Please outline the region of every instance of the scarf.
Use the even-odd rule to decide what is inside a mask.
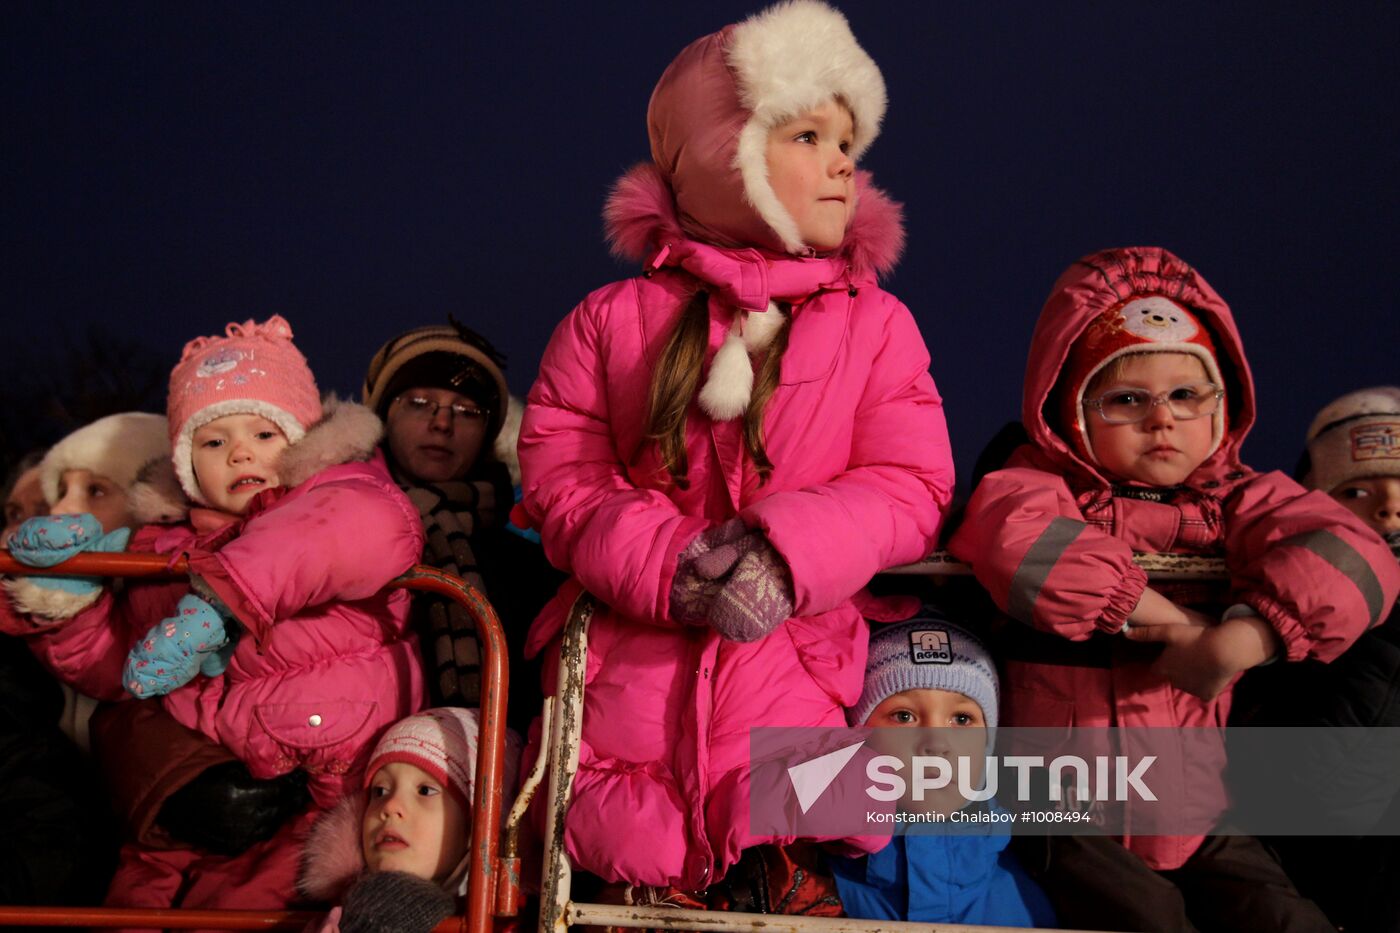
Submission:
[[[481,478],[429,484],[408,479],[396,466],[391,467],[393,478],[419,512],[426,538],[422,563],[461,578],[486,596],[487,589],[473,550],[472,537],[481,531],[503,525],[506,515],[500,507],[502,482],[509,489],[505,466],[486,462],[472,472]],[[466,610],[453,600],[429,594],[415,595],[414,619],[428,671],[429,697],[432,706],[480,706],[481,659],[480,646],[475,624]]]

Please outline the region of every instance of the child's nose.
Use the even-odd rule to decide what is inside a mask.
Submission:
[[[57,515],[73,515],[85,513],[90,511],[87,494],[85,490],[76,487],[67,491],[49,510],[50,514]]]
[[[848,176],[853,174],[855,164],[852,158],[847,153],[837,149],[831,163],[830,169],[833,176]]]
[[[1146,423],[1154,427],[1172,424],[1175,420],[1168,403],[1162,399],[1155,399],[1145,419]]]

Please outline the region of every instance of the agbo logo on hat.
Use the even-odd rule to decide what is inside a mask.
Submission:
[[[948,633],[944,630],[917,630],[910,633],[911,647],[911,660],[917,664],[952,664],[952,658]]]

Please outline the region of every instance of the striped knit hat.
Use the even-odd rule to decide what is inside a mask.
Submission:
[[[368,787],[379,768],[394,762],[411,763],[430,775],[455,797],[467,812],[471,813],[479,736],[479,712],[474,709],[443,707],[424,711],[401,720],[389,728],[376,745],[365,773],[364,786]]]
[[[897,624],[876,627],[871,636],[863,692],[856,704],[848,710],[848,721],[854,726],[862,725],[880,703],[890,696],[911,689],[939,689],[964,694],[980,706],[989,731],[994,730],[998,720],[998,675],[989,652],[976,636],[949,620],[933,607],[925,606],[917,617]]]
[[[1400,476],[1400,386],[1379,386],[1349,393],[1328,404],[1315,417],[1307,433],[1307,450],[1311,466],[1305,481],[1308,485],[1329,492],[1347,481],[1374,476]]]
[[[503,369],[505,359],[487,339],[449,316],[449,324],[419,327],[396,336],[380,347],[370,362],[362,392],[364,403],[386,421],[389,406],[400,393],[412,388],[440,388],[455,391],[474,400],[488,412],[489,418],[485,441],[489,445],[500,431],[505,417],[509,393]]]

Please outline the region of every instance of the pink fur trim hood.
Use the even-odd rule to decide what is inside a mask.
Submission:
[[[669,244],[692,239],[682,227],[674,196],[661,171],[653,163],[643,162],[628,170],[613,186],[604,209],[605,230],[612,252],[620,258],[650,263],[657,252]],[[902,253],[905,239],[902,206],[873,184],[870,172],[860,170],[857,174],[857,206],[844,242],[833,256],[846,260],[853,278],[885,276],[894,269]]]

